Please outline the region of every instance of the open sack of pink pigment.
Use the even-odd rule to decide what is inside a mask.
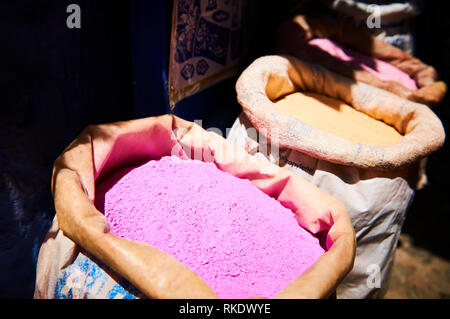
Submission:
[[[237,97],[243,111],[236,120],[226,139],[245,148],[249,153],[267,161],[289,169],[343,202],[346,206],[356,232],[357,246],[354,268],[337,289],[337,298],[357,298],[382,297],[388,286],[390,272],[398,239],[408,206],[413,198],[414,191],[427,177],[420,165],[423,158],[440,148],[444,144],[445,134],[441,121],[428,106],[413,102],[381,89],[336,74],[321,66],[287,56],[266,56],[257,59],[242,73],[236,84]],[[269,147],[278,144],[277,148]]]
[[[446,86],[444,82],[438,80],[438,75],[435,69],[407,53],[371,35],[368,31],[356,27],[351,23],[343,19],[306,16],[299,15],[282,23],[278,31],[276,39],[276,54],[287,54],[309,62],[319,64],[337,73],[391,92],[401,97],[431,106],[437,105],[443,98],[446,92]]]
[[[55,201],[56,217],[39,253],[35,298],[246,298],[255,297],[278,298],[327,298],[352,268],[355,250],[355,236],[351,222],[343,204],[295,174],[253,156],[216,134],[174,116],[166,116],[88,127],[55,162],[52,186]]]

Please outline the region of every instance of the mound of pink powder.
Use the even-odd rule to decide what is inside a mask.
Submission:
[[[360,53],[344,47],[329,39],[323,38],[316,38],[309,41],[309,44],[316,46],[325,51],[331,55],[340,59],[348,66],[354,68],[361,68],[373,74],[382,80],[389,81],[395,81],[412,90],[416,90],[417,88],[416,82],[406,73],[386,62]]]
[[[299,225],[292,212],[254,186],[249,180],[238,178],[220,170],[214,164],[193,160],[182,160],[174,156],[169,156],[156,160],[150,161],[142,166],[120,170],[96,185],[96,207],[104,213],[114,234],[123,238],[144,242],[173,256],[199,275],[213,290],[221,298],[272,297],[314,263],[324,252],[317,239]]]

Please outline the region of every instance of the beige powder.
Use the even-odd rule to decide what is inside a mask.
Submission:
[[[279,112],[296,118],[312,126],[328,132],[345,138],[351,141],[358,142],[363,144],[383,146],[393,144],[403,137],[396,129],[357,110],[337,99],[314,93],[303,93],[297,92],[284,97],[274,103]]]

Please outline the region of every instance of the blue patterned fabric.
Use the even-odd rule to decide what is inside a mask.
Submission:
[[[80,299],[100,298],[105,299],[130,299],[145,298],[145,296],[141,293],[131,284],[126,280],[117,276],[111,277],[107,271],[105,266],[100,267],[97,262],[83,254],[79,254],[75,261],[63,270],[57,281],[54,293],[54,298],[59,299],[71,299],[75,298]]]
[[[171,107],[183,99],[199,92],[212,85],[236,74],[241,51],[241,23],[243,12],[243,1],[235,0],[218,0],[214,1],[200,0],[176,0],[174,4],[174,18],[172,22],[171,57],[169,68],[169,96]]]

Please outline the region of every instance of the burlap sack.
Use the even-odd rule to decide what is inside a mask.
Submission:
[[[413,196],[418,174],[419,160],[443,145],[445,135],[441,122],[427,106],[409,101],[383,90],[333,73],[320,66],[306,63],[291,57],[267,56],[256,60],[243,72],[236,84],[237,98],[243,109],[243,114],[236,120],[227,137],[230,141],[245,147],[247,151],[257,156],[286,167],[300,175],[328,193],[344,202],[352,220],[356,232],[357,250],[354,268],[337,290],[338,298],[350,298],[381,297],[387,289],[390,270],[398,238],[407,208]],[[398,143],[388,146],[371,146],[353,142],[313,127],[292,117],[278,113],[272,100],[296,91],[315,92],[339,99],[368,115],[393,126],[404,135]]]
[[[278,29],[276,40],[276,52],[293,56],[312,63],[317,63],[322,65],[334,72],[391,92],[401,97],[431,106],[437,105],[443,98],[446,92],[446,84],[438,79],[438,75],[435,69],[407,53],[371,35],[368,31],[356,27],[351,23],[343,19],[316,17],[298,15],[291,19],[283,22]],[[354,69],[346,65],[319,48],[309,44],[308,41],[315,38],[328,38],[365,55],[376,58],[391,64],[409,75],[416,83],[419,90],[410,90],[398,82],[381,80],[374,75],[364,70]]]
[[[166,298],[212,298],[217,297],[201,278],[171,256],[144,243],[125,240],[110,233],[105,216],[94,207],[95,181],[122,167],[140,164],[167,155],[176,155],[182,158],[192,158],[214,162],[218,168],[241,178],[249,179],[254,185],[292,210],[301,225],[322,239],[327,251],[316,263],[281,291],[276,298],[323,298],[329,296],[352,268],[355,250],[355,236],[351,222],[343,204],[306,181],[285,169],[258,159],[213,132],[207,132],[195,124],[170,115],[89,127],[75,140],[55,162],[52,185],[56,211],[55,220],[40,250],[37,271],[35,298],[133,298],[137,297]]]

